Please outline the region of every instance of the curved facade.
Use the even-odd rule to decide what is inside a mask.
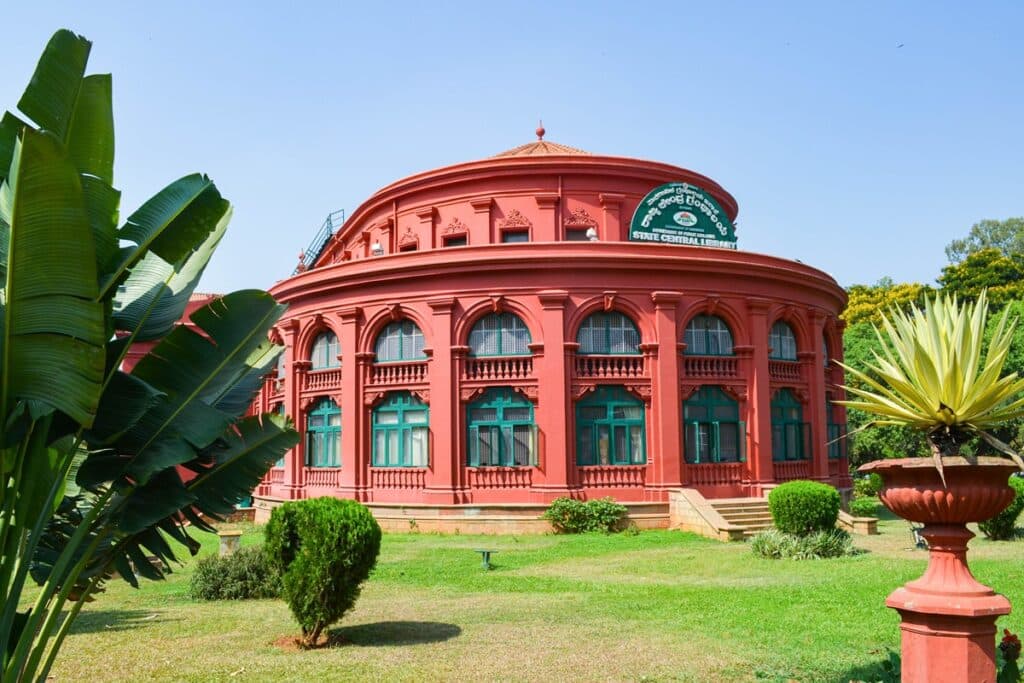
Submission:
[[[290,307],[275,332],[286,347],[283,362],[259,396],[261,410],[284,410],[305,437],[268,476],[256,495],[266,500],[336,495],[369,502],[447,505],[544,504],[559,496],[614,497],[624,502],[663,502],[672,488],[695,487],[708,497],[759,495],[773,483],[801,477],[848,485],[847,463],[841,449],[844,411],[827,401],[839,397],[841,340],[840,312],[847,297],[831,276],[802,263],[730,249],[629,242],[629,220],[644,195],[663,183],[684,182],[701,187],[735,220],[738,209],[735,199],[710,178],[663,163],[594,155],[540,140],[492,158],[438,169],[397,181],[367,199],[328,242],[309,269],[278,283],[270,291]]]

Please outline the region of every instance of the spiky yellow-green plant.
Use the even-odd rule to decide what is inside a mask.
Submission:
[[[1001,376],[1017,320],[1009,321],[1005,310],[992,336],[987,352],[983,354],[983,339],[988,311],[986,294],[983,290],[976,304],[958,302],[955,297],[937,295],[933,300],[926,299],[924,309],[913,306],[909,314],[894,308],[882,320],[882,328],[874,327],[883,352],[874,352],[875,362],[867,364],[867,372],[843,365],[844,369],[866,385],[866,389],[845,386],[846,391],[858,398],[838,403],[879,416],[871,424],[906,425],[926,432],[938,469],[942,471],[941,456],[956,454],[963,443],[976,435],[1015,460],[1024,470],[1024,461],[1006,445],[991,435],[988,430],[1007,421],[1024,415],[1024,380],[1013,373]]]

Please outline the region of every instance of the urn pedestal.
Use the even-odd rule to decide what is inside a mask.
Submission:
[[[901,614],[901,680],[905,683],[951,683],[967,681],[982,683],[995,681],[995,619],[1010,612],[1010,602],[976,580],[971,573],[966,560],[967,544],[974,534],[966,528],[966,523],[987,520],[1000,512],[1013,500],[1014,492],[1007,482],[1017,466],[1001,458],[981,457],[972,462],[962,457],[945,457],[943,461],[945,485],[930,458],[875,461],[862,466],[860,472],[877,472],[885,482],[879,496],[884,505],[901,518],[924,525],[920,533],[929,543],[929,565],[921,578],[909,582],[889,595],[885,604]]]

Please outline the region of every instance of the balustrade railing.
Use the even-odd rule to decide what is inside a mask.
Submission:
[[[599,465],[597,466],[581,466],[579,470],[581,478],[581,482],[584,487],[609,487],[644,486],[646,466],[640,465],[607,466]]]
[[[374,364],[370,368],[370,374],[369,383],[375,385],[399,385],[427,381],[427,361],[413,361],[411,362],[398,362]]]
[[[274,467],[269,472],[269,483],[274,484],[279,484],[283,483],[284,479],[284,468],[280,468]]]
[[[772,380],[783,381],[801,381],[800,363],[794,361],[778,360],[769,360],[769,375]]]
[[[490,489],[501,488],[518,488],[529,487],[532,482],[532,474],[533,468],[529,467],[474,467],[467,470],[469,483],[472,488]]]
[[[370,468],[372,487],[383,489],[421,489],[425,487],[426,470],[417,468]]]
[[[307,486],[334,487],[338,486],[341,468],[332,468],[306,467],[304,470],[304,481]]]
[[[773,462],[774,473],[776,481],[788,481],[798,479],[807,479],[810,475],[810,462],[805,460],[803,461],[777,461]]]
[[[265,390],[266,394],[271,401],[279,398],[284,394],[285,378],[268,377],[265,382]]]
[[[644,356],[640,355],[577,355],[575,359],[575,368],[576,376],[580,378],[606,379],[645,377]]]
[[[319,390],[340,388],[342,381],[342,368],[331,368],[307,372],[305,376],[304,385],[304,390]]]
[[[737,357],[721,356],[684,356],[684,375],[688,377],[715,378],[738,378],[738,361]]]
[[[466,359],[464,377],[470,380],[505,380],[522,379],[530,377],[533,371],[532,356],[514,356],[510,357],[470,357]]]
[[[690,464],[686,465],[691,485],[703,485],[708,486],[740,483],[743,477],[745,464],[740,462],[733,462],[729,463],[710,463]]]

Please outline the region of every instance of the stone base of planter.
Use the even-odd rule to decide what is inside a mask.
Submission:
[[[901,680],[905,682],[940,683],[994,683],[993,663],[995,659],[995,639],[997,615],[978,617],[953,617],[945,615],[922,613],[900,608],[897,603],[905,598],[896,594],[904,589],[900,589],[892,594],[885,604],[896,609],[901,616]],[[1009,612],[1009,603],[1006,602],[1005,614]]]

